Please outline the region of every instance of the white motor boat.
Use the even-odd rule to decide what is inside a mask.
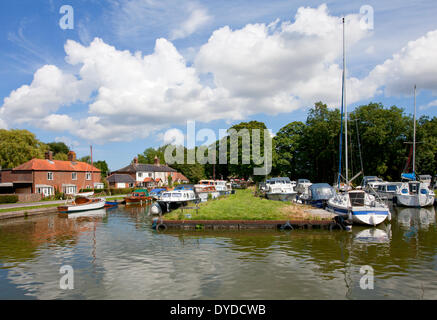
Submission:
[[[394,201],[397,205],[409,207],[425,207],[432,206],[434,203],[435,194],[432,190],[428,188],[427,184],[422,182],[416,181],[409,181],[403,183],[397,190]]]
[[[295,189],[299,195],[309,194],[308,193],[308,188],[313,184],[307,179],[298,179],[297,184],[295,188]]]
[[[186,185],[182,184],[177,186],[174,190],[170,191],[162,192],[160,199],[157,202],[161,208],[162,212],[168,212],[172,209],[176,208],[182,205],[186,205],[189,202],[199,200],[195,193],[193,185]]]
[[[380,224],[387,219],[391,219],[391,214],[387,205],[376,200],[375,197],[361,190],[354,190],[344,193],[337,194],[328,201],[326,209],[329,211],[339,215],[350,220],[354,223],[375,226]]]
[[[206,185],[200,184],[194,186],[194,190],[196,194],[201,201],[201,202],[205,202],[209,200],[210,199],[216,199],[220,196],[220,192],[216,190],[215,186],[213,185]]]
[[[396,198],[396,194],[398,189],[402,184],[401,182],[381,182],[374,187],[376,188],[371,190],[380,198],[380,199],[392,201],[395,196]]]
[[[266,196],[269,200],[284,201],[292,201],[296,200],[297,193],[294,189],[289,178],[287,177],[281,177],[277,178],[273,178],[269,179],[266,183],[267,189]]]

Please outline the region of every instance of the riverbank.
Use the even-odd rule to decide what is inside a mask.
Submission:
[[[15,208],[12,210],[1,210],[0,213],[0,220],[15,218],[19,218],[37,215],[49,214],[56,213],[57,211],[57,206],[59,205],[54,204],[56,205],[44,206],[33,207],[23,208]]]

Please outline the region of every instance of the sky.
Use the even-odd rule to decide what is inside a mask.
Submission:
[[[196,130],[208,128],[218,132],[242,121],[261,120],[274,133],[292,121],[305,121],[309,108],[321,100],[332,108],[338,108],[341,100],[342,48],[342,28],[341,17],[345,17],[346,63],[347,67],[346,98],[349,112],[359,105],[375,102],[402,107],[409,115],[414,112],[413,85],[417,85],[417,116],[437,116],[437,6],[431,1],[416,0],[360,1],[223,0],[219,1],[133,0],[9,0],[0,2],[0,128],[31,130],[42,142],[63,141],[80,156],[88,155],[92,144],[94,160],[106,160],[112,171],[130,163],[134,157],[149,147],[157,147],[185,136],[187,121],[195,121]]]

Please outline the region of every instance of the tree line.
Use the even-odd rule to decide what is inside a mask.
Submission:
[[[362,171],[361,177],[354,182],[359,184],[363,175],[376,175],[388,181],[399,181],[402,172],[412,172],[413,116],[405,113],[405,109],[395,106],[385,107],[380,103],[371,103],[357,107],[349,113],[348,128],[348,148],[349,178]],[[293,179],[306,178],[316,182],[326,182],[332,184],[337,180],[339,165],[339,152],[341,116],[339,109],[332,109],[319,101],[309,111],[305,122],[293,121],[281,128],[273,138],[272,169],[270,176],[287,176]],[[219,164],[218,159],[220,140],[210,147],[216,150],[216,165],[208,164],[175,164],[169,165],[181,172],[193,182],[206,178],[224,178],[235,177],[258,180],[265,180],[265,176],[253,176],[254,161],[250,157],[250,164],[241,164],[242,155],[241,138],[238,139],[240,164]],[[417,119],[416,130],[416,173],[437,175],[437,117],[423,116]],[[141,163],[153,163],[153,157],[158,156],[163,164],[166,145],[156,149],[150,148],[138,156]],[[242,122],[229,128],[234,130],[248,129],[252,137],[252,129],[266,129],[266,125],[258,120],[249,122]],[[343,143],[343,154],[342,175],[345,176],[344,166],[344,141]],[[229,159],[229,136],[224,138],[228,146],[228,161]],[[263,139],[261,139],[261,150],[263,150]],[[189,151],[184,147],[185,154]]]
[[[402,172],[411,172],[412,168],[411,154],[413,137],[413,116],[405,113],[405,109],[395,106],[385,107],[380,103],[371,103],[357,107],[349,113],[348,130],[349,178],[361,171],[366,175],[375,175],[390,181],[398,181]],[[330,108],[325,104],[319,102],[309,109],[306,121],[292,121],[280,129],[272,139],[272,170],[269,176],[287,176],[294,180],[300,178],[306,178],[316,182],[334,183],[337,178],[339,163],[340,119],[340,110]],[[253,169],[258,166],[252,154],[248,155],[248,164],[242,164],[243,152],[241,136],[237,136],[239,164],[231,164],[230,144],[234,131],[238,132],[242,129],[247,129],[252,140],[254,129],[260,129],[261,135],[260,144],[262,156],[264,149],[264,129],[268,129],[263,122],[251,121],[237,124],[228,129],[228,136],[208,147],[196,147],[193,151],[181,146],[177,147],[182,153],[185,160],[184,164],[168,164],[173,168],[182,173],[193,183],[206,178],[226,179],[233,177],[252,179],[256,181],[264,180],[266,176],[253,176]],[[0,165],[4,168],[13,168],[33,158],[44,158],[44,153],[49,150],[54,152],[54,159],[67,161],[69,149],[63,142],[44,143],[38,140],[33,133],[26,130],[2,130],[0,132]],[[423,116],[417,119],[416,136],[416,173],[437,175],[437,117]],[[159,157],[161,163],[165,163],[165,152],[167,145],[156,148],[148,148],[138,156],[139,163],[153,163],[155,157]],[[216,165],[197,161],[193,164],[185,164],[189,152],[199,152],[207,156],[212,156],[212,149],[216,152]],[[225,143],[227,164],[219,164],[219,149]],[[106,161],[98,161],[93,164],[101,170],[105,177],[109,170]],[[90,163],[89,155],[78,160]]]

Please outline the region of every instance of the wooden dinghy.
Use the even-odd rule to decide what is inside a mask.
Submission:
[[[69,205],[59,206],[58,208],[58,212],[63,213],[70,213],[86,211],[99,209],[104,208],[105,204],[105,200],[103,199],[98,198],[94,199],[83,197],[79,197],[75,199],[73,203]]]

